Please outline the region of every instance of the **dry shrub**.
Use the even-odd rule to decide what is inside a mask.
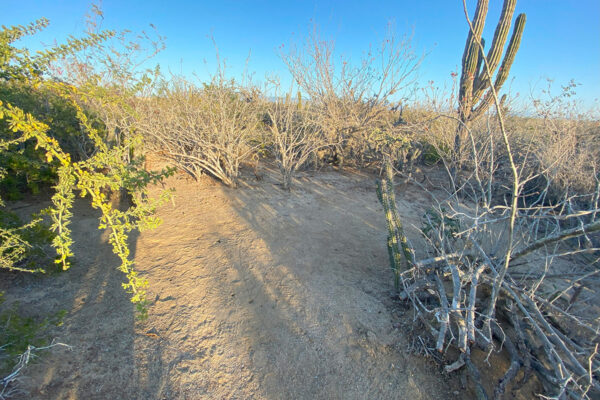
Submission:
[[[580,112],[580,106],[577,101],[575,91],[576,85],[573,81],[562,87],[562,92],[556,95],[552,93],[551,81],[542,94],[546,99],[533,99],[533,118],[515,118],[512,122],[512,129],[518,137],[521,152],[529,157],[528,161],[529,174],[536,177],[532,186],[539,190],[549,185],[548,202],[555,202],[567,196],[588,194],[595,191],[600,177],[600,124],[597,111]],[[589,202],[591,198],[581,200]]]
[[[480,399],[487,397],[479,370],[490,366],[475,363],[470,355],[477,349],[505,354],[510,360],[510,366],[494,389],[494,398],[501,398],[507,390],[517,390],[532,376],[537,376],[545,394],[552,397],[595,398],[600,392],[598,346],[600,323],[598,264],[600,248],[597,244],[600,225],[598,218],[598,192],[586,195],[596,200],[584,209],[578,200],[583,194],[567,197],[549,206],[545,204],[552,182],[534,195],[524,196],[528,175],[518,174],[516,187],[501,190],[511,179],[499,172],[507,168],[498,152],[491,158],[484,142],[475,142],[474,159],[479,160],[462,191],[451,190],[445,194],[431,193],[434,206],[423,216],[422,235],[425,245],[415,250],[404,234],[401,220],[395,208],[392,174],[388,172],[380,187],[380,196],[388,218],[390,262],[395,273],[400,298],[412,305],[416,316],[427,329],[421,335],[430,348],[426,351],[444,353],[450,348],[458,348],[461,356],[448,362],[446,369],[449,373],[466,365]],[[488,176],[489,159],[499,166]],[[516,161],[517,170],[526,174],[522,164]],[[515,198],[510,192],[516,188]]]
[[[415,72],[421,61],[412,51],[409,38],[405,37],[399,40],[389,33],[379,46],[366,52],[358,63],[353,63],[348,58],[336,56],[334,42],[321,40],[315,30],[300,48],[292,47],[289,53],[281,55],[295,81],[310,100],[311,104],[319,114],[316,122],[325,135],[328,141],[335,144],[331,146],[330,161],[342,164],[347,160],[362,165],[374,156],[374,147],[379,146],[372,141],[382,140],[388,141],[387,136],[398,140],[398,134],[391,129],[402,122],[400,113],[404,91],[412,86]]]
[[[220,68],[208,84],[198,87],[184,78],[174,77],[169,81],[161,81],[156,95],[139,101],[138,106],[144,121],[142,132],[150,140],[151,147],[175,162],[177,166],[196,178],[206,172],[220,180],[228,186],[236,186],[240,164],[253,153],[257,145],[252,139],[257,133],[261,122],[260,113],[260,95],[258,89],[251,85],[226,78],[224,68]]]
[[[66,82],[78,89],[69,95],[89,114],[90,122],[101,129],[104,141],[110,146],[121,146],[137,134],[139,117],[136,108],[136,99],[149,96],[153,88],[152,84],[158,75],[158,68],[149,68],[148,63],[165,48],[165,42],[152,25],[153,31],[136,33],[126,30],[116,32],[100,46],[89,47],[85,51],[67,55],[54,61],[51,65],[51,72],[58,81]],[[90,12],[86,20],[87,34],[92,35],[98,34],[103,16],[102,10],[92,3]],[[72,135],[78,140],[77,147],[80,158],[86,158],[92,155],[95,145],[86,139],[86,135]],[[142,149],[131,149],[131,153],[135,152],[139,155]],[[125,161],[130,162],[133,154],[128,154]]]
[[[299,169],[319,150],[331,144],[315,122],[315,111],[311,103],[303,104],[300,93],[294,98],[292,88],[285,94],[280,93],[280,87],[278,81],[273,81],[273,88],[269,91],[275,95],[273,101],[265,101],[264,108],[265,117],[264,124],[268,137],[267,142],[272,143],[271,147],[282,177],[282,185],[284,189],[289,190],[291,185],[293,174]]]

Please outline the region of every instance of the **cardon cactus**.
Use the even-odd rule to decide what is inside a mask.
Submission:
[[[488,68],[491,75],[496,93],[500,90],[507,78],[520,44],[526,20],[526,14],[520,14],[516,19],[512,35],[506,51],[504,50],[516,4],[516,0],[505,0],[503,6],[499,21],[496,28],[491,46],[486,56],[488,67],[484,65],[482,52],[478,42],[485,43],[481,36],[484,28],[488,7],[488,0],[478,0],[472,23],[473,30],[469,30],[462,60],[462,70],[459,89],[459,118],[461,123],[458,129],[455,142],[455,152],[460,152],[461,135],[466,125],[480,116],[489,108],[493,101],[492,93],[488,76]],[[500,65],[500,63],[504,51],[504,57]]]

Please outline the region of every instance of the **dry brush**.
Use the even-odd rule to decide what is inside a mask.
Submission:
[[[598,353],[600,326],[598,263],[600,222],[598,218],[598,184],[587,192],[566,191],[562,198],[549,195],[557,177],[530,154],[531,147],[519,145],[517,136],[511,135],[505,123],[502,104],[492,80],[493,61],[483,55],[483,45],[476,33],[476,26],[469,20],[465,4],[465,11],[474,43],[478,47],[495,111],[496,124],[487,124],[488,131],[477,140],[474,132],[458,118],[470,146],[471,160],[468,174],[459,191],[452,187],[442,195],[438,191],[430,193],[434,206],[424,215],[421,229],[424,251],[415,248],[404,233],[394,199],[393,170],[388,161],[385,176],[378,185],[378,193],[386,214],[388,229],[388,248],[399,297],[413,307],[415,317],[425,328],[432,352],[447,353],[449,348],[459,349],[459,356],[448,363],[445,370],[450,373],[464,367],[471,378],[478,398],[502,398],[508,390],[518,390],[535,375],[543,387],[542,398],[594,398],[600,395],[600,360]],[[489,353],[504,352],[511,362],[491,392],[487,391],[479,370],[484,366],[473,361],[472,354],[477,348]],[[530,189],[529,184],[542,177],[547,184]],[[498,187],[506,187],[502,195],[498,196]]]
[[[139,100],[138,107],[145,123],[140,129],[149,142],[150,147],[172,160],[177,166],[196,178],[204,173],[208,173],[229,186],[236,187],[241,162],[247,159],[255,150],[258,144],[252,140],[257,135],[261,122],[260,111],[261,97],[257,89],[249,84],[242,84],[227,78],[221,68],[210,82],[199,87],[182,78],[174,78],[167,82],[163,81],[158,89],[158,94],[148,98]]]

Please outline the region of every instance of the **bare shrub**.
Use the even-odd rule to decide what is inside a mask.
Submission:
[[[142,132],[149,140],[152,147],[175,162],[177,166],[196,178],[207,172],[229,186],[236,186],[240,164],[244,160],[255,150],[256,145],[251,139],[256,135],[260,122],[260,97],[258,89],[249,84],[239,83],[232,79],[226,79],[224,68],[220,68],[209,83],[200,88],[185,79],[174,77],[170,81],[161,83],[157,91],[157,95],[139,101],[139,108],[144,117]]]
[[[126,143],[132,147],[130,154],[125,155],[125,161],[130,162],[134,151],[140,156],[141,149],[134,149],[130,139],[136,134],[139,116],[135,108],[136,98],[148,96],[153,88],[152,83],[158,73],[157,69],[148,68],[148,63],[165,48],[164,40],[151,25],[152,31],[135,33],[126,30],[115,33],[100,46],[91,46],[80,52],[69,54],[52,62],[50,71],[56,80],[63,81],[78,89],[69,95],[89,113],[90,122],[96,126],[100,125],[105,143],[110,146],[120,146]],[[86,20],[87,34],[93,36],[100,33],[103,11],[96,5],[92,4]],[[80,158],[89,158],[94,150],[94,144],[84,135],[72,135]]]
[[[307,96],[312,105],[319,112],[317,122],[329,142],[336,144],[331,147],[333,160],[341,164],[345,159],[350,158],[359,163],[364,160],[371,147],[371,136],[388,128],[401,121],[396,113],[396,119],[391,118],[393,110],[397,110],[401,107],[403,90],[410,88],[421,59],[413,53],[408,36],[398,40],[390,31],[379,47],[369,50],[358,63],[353,64],[349,59],[342,57],[337,60],[334,42],[320,39],[315,29],[300,48],[293,47],[289,52],[281,55],[295,81]]]
[[[598,204],[588,209],[577,209],[575,196],[547,207],[539,203],[548,191],[539,192],[533,205],[523,204],[513,209],[508,196],[507,202],[486,206],[487,198],[491,197],[486,186],[482,185],[472,192],[482,194],[476,201],[466,201],[451,193],[445,199],[433,194],[434,206],[424,215],[422,231],[425,247],[416,252],[401,230],[402,224],[391,200],[386,205],[390,235],[388,241],[400,298],[409,302],[415,310],[415,316],[426,326],[431,348],[443,353],[451,346],[460,349],[460,356],[447,365],[448,373],[466,364],[482,399],[486,396],[477,371],[483,365],[474,365],[470,358],[473,349],[495,352],[507,351],[512,364],[496,388],[495,397],[500,398],[518,374],[522,372],[520,383],[514,383],[512,388],[516,389],[534,373],[540,378],[547,396],[560,399],[562,395],[591,398],[599,394],[597,344],[599,339],[600,311],[597,305],[600,286],[597,266],[600,249],[596,244],[600,223],[597,218]],[[381,183],[380,190],[390,187],[389,193],[394,193],[390,175]],[[520,179],[517,188],[520,197],[524,187]],[[515,223],[511,236],[510,222]]]
[[[293,174],[306,163],[308,159],[321,149],[330,145],[323,133],[314,121],[315,111],[311,103],[303,104],[300,93],[295,99],[291,88],[285,95],[281,95],[278,82],[273,82],[274,89],[270,91],[275,95],[274,101],[265,103],[265,112],[267,117],[264,122],[273,145],[273,150],[282,178],[282,185],[285,190],[290,190]]]

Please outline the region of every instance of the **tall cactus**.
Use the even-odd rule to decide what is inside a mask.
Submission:
[[[465,131],[465,126],[480,116],[489,108],[493,101],[493,97],[488,76],[488,68],[491,75],[496,75],[494,81],[494,89],[498,92],[506,80],[519,47],[526,20],[526,14],[521,14],[517,17],[512,35],[506,51],[504,50],[517,0],[505,0],[498,24],[496,28],[491,46],[487,54],[487,69],[483,62],[482,52],[478,42],[485,43],[481,37],[484,27],[488,9],[488,0],[478,0],[472,24],[473,30],[469,30],[462,61],[462,70],[459,91],[459,118],[462,123],[458,128],[455,139],[455,153],[460,154],[461,138]],[[499,68],[498,67],[504,51],[504,58]]]

